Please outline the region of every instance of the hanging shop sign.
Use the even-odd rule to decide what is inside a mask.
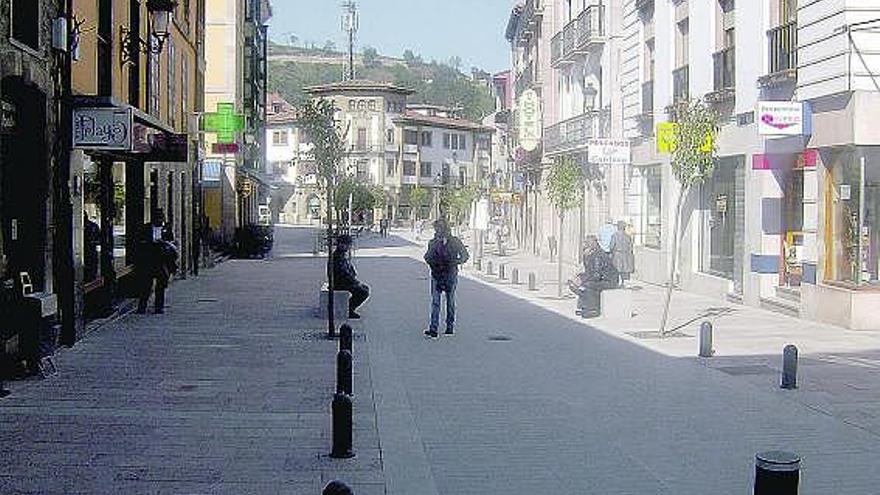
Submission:
[[[243,198],[247,198],[252,194],[253,190],[253,183],[249,178],[245,178],[240,181],[239,186],[239,190]]]
[[[588,149],[588,162],[596,164],[624,165],[631,163],[631,146],[629,140],[601,139],[591,139],[587,141]]]
[[[756,110],[758,129],[759,135],[774,136],[798,136],[811,134],[811,121],[810,106],[804,102],[782,101],[759,101]]]
[[[235,154],[239,153],[240,149],[239,145],[236,143],[213,143],[212,146],[212,154],[219,155]]]
[[[132,149],[133,113],[130,108],[106,107],[89,107],[73,109],[73,147],[81,149],[106,150],[121,150],[128,151]]]
[[[668,154],[674,152],[676,144],[676,131],[679,124],[671,122],[662,122],[657,124],[656,130],[657,148],[657,152]],[[712,151],[713,141],[713,137],[712,133],[707,133],[704,141],[699,151],[706,153]]]
[[[523,92],[518,101],[518,117],[519,143],[522,148],[527,151],[534,151],[540,142],[541,130],[540,102],[536,92],[530,88]]]

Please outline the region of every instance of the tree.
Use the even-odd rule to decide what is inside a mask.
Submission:
[[[301,108],[300,124],[310,137],[313,145],[313,153],[316,161],[319,180],[327,201],[327,236],[328,258],[327,264],[328,296],[328,333],[331,338],[335,336],[333,284],[333,210],[335,189],[339,180],[339,168],[346,154],[345,144],[345,137],[347,130],[342,129],[335,117],[337,109],[331,100],[319,99],[306,102]]]
[[[562,267],[564,240],[564,221],[566,212],[576,207],[581,197],[583,186],[583,180],[580,166],[570,157],[564,157],[556,159],[548,177],[546,185],[549,198],[559,216],[559,233],[557,261],[558,289],[558,296],[562,298]]]
[[[323,47],[323,51],[327,53],[332,53],[336,51],[336,46],[335,42],[331,40],[327,40],[324,45]]]
[[[410,191],[410,200],[411,206],[414,210],[414,219],[418,220],[422,206],[423,206],[429,195],[429,191],[427,189],[423,188],[416,184]]]
[[[338,218],[342,219],[342,212],[348,210],[349,204],[349,199],[351,196],[351,213],[358,211],[367,211],[372,210],[376,202],[374,194],[371,187],[357,182],[355,178],[351,176],[346,176],[340,180],[336,192],[335,205],[337,212]]]
[[[378,53],[376,49],[372,47],[368,46],[363,49],[362,55],[364,66],[368,68],[373,68],[379,65],[378,58]]]
[[[297,35],[296,35],[292,33],[288,35],[288,41],[290,46],[295,46],[299,39]]]
[[[453,227],[461,225],[464,221],[466,216],[470,213],[470,209],[473,202],[477,197],[479,193],[479,189],[474,183],[470,185],[445,192],[444,196],[440,202],[445,202],[447,210],[449,216],[448,220]]]
[[[458,56],[454,56],[450,57],[448,65],[457,71],[460,71],[460,69],[462,65],[462,61],[460,57]]]
[[[373,208],[381,211],[384,217],[388,202],[388,198],[386,193],[382,186],[376,185],[371,185],[370,188],[374,201]]]
[[[406,49],[403,53],[403,58],[406,65],[411,68],[423,63],[421,56],[415,55],[410,49]]]
[[[681,234],[680,227],[682,220],[684,202],[693,189],[704,182],[711,176],[716,158],[715,136],[718,130],[719,123],[717,114],[700,100],[676,104],[673,114],[676,122],[672,147],[672,171],[681,186],[676,205],[676,212],[672,234],[672,256],[666,291],[664,309],[658,334],[664,337],[674,283],[677,261],[680,255]]]

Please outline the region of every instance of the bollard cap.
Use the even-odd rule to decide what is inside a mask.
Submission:
[[[353,495],[352,489],[342,482],[337,480],[332,480],[324,488],[321,495]]]
[[[769,471],[776,472],[786,472],[799,471],[801,458],[793,453],[782,451],[766,451],[755,455],[756,467]]]

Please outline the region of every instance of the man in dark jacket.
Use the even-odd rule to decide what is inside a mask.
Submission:
[[[151,222],[143,225],[138,244],[135,265],[136,275],[139,285],[139,301],[137,312],[142,314],[146,312],[147,303],[155,285],[154,309],[157,314],[164,314],[165,298],[165,292],[171,274],[176,271],[177,259],[177,254],[173,244],[173,234],[169,226],[165,224],[164,210],[156,209],[151,216]]]
[[[610,256],[600,246],[595,236],[586,236],[583,257],[584,272],[580,274],[577,286],[572,288],[578,295],[578,309],[583,318],[599,317],[601,313],[600,296],[602,290],[612,289],[618,287],[619,276]]]
[[[456,237],[451,234],[447,223],[441,219],[434,222],[435,235],[429,244],[424,258],[431,270],[432,280],[431,284],[432,304],[430,326],[425,332],[426,337],[433,339],[438,338],[438,333],[441,298],[441,293],[446,293],[447,310],[446,315],[446,335],[454,335],[455,313],[455,291],[457,283],[458,266],[467,262],[469,255],[463,243]]]
[[[334,290],[341,290],[348,291],[351,295],[349,302],[349,318],[354,319],[360,318],[360,315],[355,311],[369,296],[369,287],[358,280],[356,272],[350,260],[349,251],[352,243],[352,239],[350,235],[345,234],[338,237],[337,241],[337,245],[333,255],[333,280]]]

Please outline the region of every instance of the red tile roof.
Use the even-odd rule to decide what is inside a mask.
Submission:
[[[478,123],[462,119],[457,119],[435,116],[430,116],[410,111],[408,111],[403,115],[392,120],[396,122],[419,124],[458,129],[485,132],[495,132],[491,127],[484,126]]]

